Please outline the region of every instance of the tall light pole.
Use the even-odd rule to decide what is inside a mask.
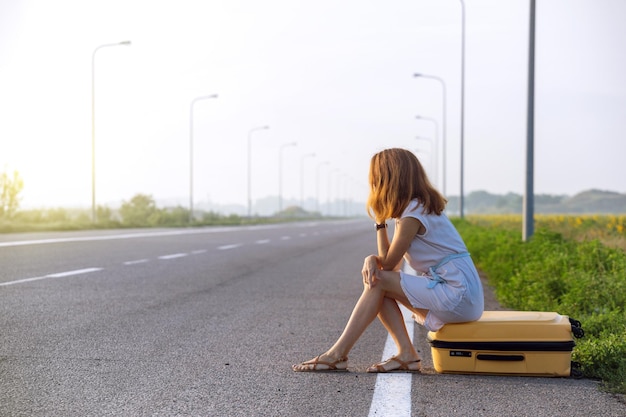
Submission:
[[[290,143],[282,144],[279,150],[279,206],[278,215],[281,215],[282,211],[282,199],[283,201],[282,193],[282,153],[284,148],[292,146],[296,146],[297,144],[296,142],[292,142]]]
[[[523,241],[530,239],[534,233],[534,117],[535,53],[535,33],[536,29],[535,14],[536,5],[534,0],[530,0],[529,45],[528,78],[527,127],[526,173],[526,182],[523,206]]]
[[[340,169],[336,168],[328,173],[328,199],[329,215],[332,215],[334,210],[334,204],[331,204],[331,200],[332,196],[331,189],[332,175],[335,173],[340,173]],[[332,209],[330,208],[333,207]]]
[[[432,156],[433,168],[434,175],[433,177],[435,185],[438,183],[438,150],[436,137],[434,141],[428,137],[416,136],[415,139],[418,140],[424,140],[429,142]]]
[[[191,101],[190,108],[190,143],[189,147],[190,151],[190,178],[189,182],[190,186],[189,199],[189,223],[192,223],[193,219],[193,212],[194,208],[193,201],[193,174],[194,170],[193,157],[193,126],[194,128],[193,119],[193,112],[195,103],[201,100],[217,98],[217,93],[212,95],[202,96],[195,98]]]
[[[252,204],[251,193],[251,140],[252,134],[256,131],[269,129],[269,126],[261,126],[251,129],[248,133],[247,149],[248,169],[248,176],[247,180],[248,184],[247,188],[248,210],[248,218],[251,218],[251,208]]]
[[[447,163],[446,164],[447,157],[446,128],[447,122],[447,90],[445,81],[440,77],[432,75],[423,74],[419,73],[415,73],[413,77],[418,77],[436,80],[441,84],[442,90],[442,191],[445,196],[446,194],[446,187],[447,179],[446,181]],[[438,152],[437,154],[436,154],[438,159]]]
[[[462,33],[461,56],[461,108],[460,115],[461,113],[460,132],[460,190],[459,203],[460,217],[464,218],[464,123],[465,91],[465,4],[463,0],[460,0],[462,8]]]
[[[301,157],[300,172],[300,206],[304,211],[304,160],[309,157],[316,157],[315,153],[308,153],[310,154],[306,154]]]
[[[321,214],[320,210],[320,206],[319,201],[320,203],[319,188],[320,188],[319,183],[319,175],[321,166],[327,165],[330,163],[327,161],[325,161],[318,164],[316,170],[316,211]]]
[[[428,121],[433,123],[434,127],[434,133],[435,143],[439,142],[438,141],[439,133],[439,126],[438,121],[434,118],[426,117],[418,115],[415,119]],[[445,190],[445,180],[444,183],[444,187],[442,190],[444,196],[446,195]],[[435,157],[434,155],[433,158]]]
[[[106,44],[101,45],[95,48],[92,54],[92,221],[94,224],[97,220],[96,215],[96,202],[95,171],[96,173],[95,164],[95,60],[96,52],[102,48],[123,45],[131,45],[131,41],[122,41],[122,42]]]

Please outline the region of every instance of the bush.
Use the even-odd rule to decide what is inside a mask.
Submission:
[[[154,218],[157,214],[157,210],[155,202],[151,195],[137,194],[128,202],[123,202],[123,203],[120,209],[120,214],[122,218],[122,225],[134,227],[144,227],[159,221]]]
[[[528,242],[522,242],[520,232],[507,227],[490,227],[482,218],[481,223],[455,219],[455,224],[466,242],[469,250],[478,267],[487,274],[489,283],[494,287],[498,300],[506,307],[519,310],[555,311],[581,321],[585,330],[585,338],[580,340],[573,354],[574,360],[581,362],[584,376],[602,379],[611,390],[626,393],[626,316],[624,309],[626,302],[626,255],[622,249],[607,247],[597,240],[578,241],[564,238],[561,234],[544,228],[539,228]]]

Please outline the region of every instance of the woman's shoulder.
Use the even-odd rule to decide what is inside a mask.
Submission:
[[[425,215],[424,208],[423,204],[419,202],[420,201],[416,199],[412,199],[408,204],[400,217],[414,217],[419,218]]]

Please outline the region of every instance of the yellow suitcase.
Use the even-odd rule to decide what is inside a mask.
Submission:
[[[471,373],[507,375],[548,376],[581,376],[577,364],[571,361],[572,351],[575,345],[574,337],[582,337],[584,333],[579,322],[554,312],[520,311],[485,311],[480,319],[474,322],[447,324],[438,331],[428,333],[435,370],[440,373]]]

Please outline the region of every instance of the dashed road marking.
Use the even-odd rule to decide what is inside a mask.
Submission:
[[[158,257],[158,259],[165,260],[167,260],[179,258],[188,256],[188,254],[186,253],[178,253],[174,254],[164,255]]]
[[[139,259],[137,260],[126,261],[122,264],[127,265],[133,265],[137,264],[146,263],[150,261],[147,259]]]
[[[241,246],[241,244],[231,244],[227,245],[223,245],[216,248],[219,250],[227,250],[236,248]]]
[[[201,233],[207,233],[207,230],[195,230],[193,231],[174,231],[143,233],[134,233],[100,236],[61,238],[4,242],[0,242],[0,247],[19,246],[28,245],[58,243],[88,241],[123,239],[162,236],[179,235]],[[42,276],[15,280],[6,282],[0,282],[0,286],[4,286],[35,281],[53,278],[57,278],[88,273],[103,270],[103,268],[87,268],[82,269],[50,274]],[[161,260],[168,260],[206,253],[208,249],[199,249],[186,253],[179,253],[157,256]],[[124,261],[122,264],[128,266],[141,264],[150,262],[149,258]],[[220,250],[228,250],[237,248],[242,246],[242,243],[236,243],[219,246],[215,249]],[[271,239],[261,239],[254,242],[257,244],[266,244],[271,242]],[[285,235],[280,238],[282,240],[289,240],[293,237]],[[209,232],[215,232],[228,230],[216,228]],[[299,233],[299,237],[306,237],[307,233]],[[314,232],[317,236],[320,232]]]

